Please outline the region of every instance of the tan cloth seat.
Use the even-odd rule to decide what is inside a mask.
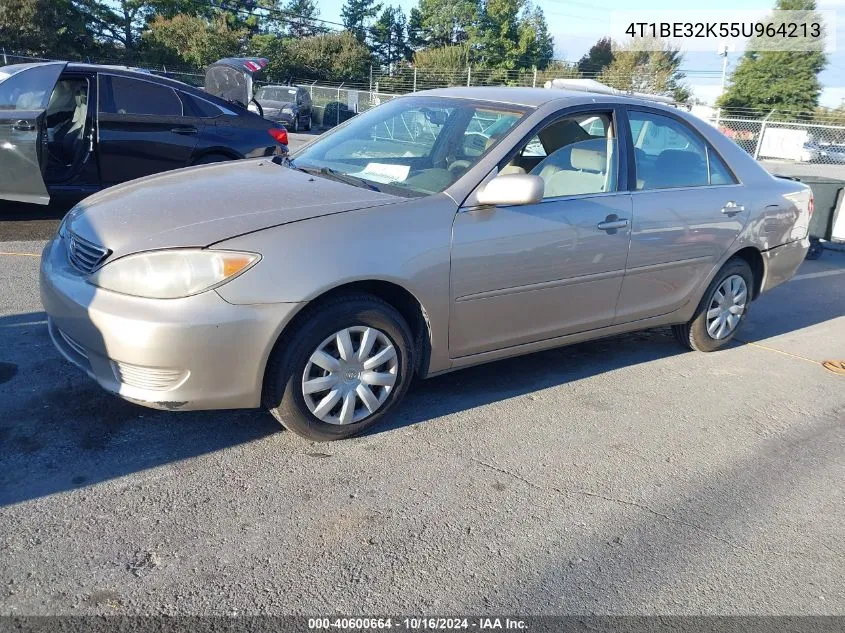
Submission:
[[[545,197],[552,197],[593,193],[604,191],[607,179],[606,169],[607,157],[605,140],[589,141],[565,147],[553,153],[532,171],[541,177],[545,183]]]

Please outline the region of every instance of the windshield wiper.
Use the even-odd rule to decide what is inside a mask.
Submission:
[[[341,182],[355,186],[362,186],[368,189],[378,192],[381,190],[369,181],[365,179],[349,175],[338,171],[328,167],[323,167],[318,171],[321,175],[329,177]]]

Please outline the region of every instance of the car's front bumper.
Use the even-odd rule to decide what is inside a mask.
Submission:
[[[294,113],[280,113],[276,114],[270,115],[264,117],[272,121],[277,122],[286,126],[290,126],[293,125],[296,114]]]
[[[761,291],[766,292],[783,283],[790,280],[803,262],[810,247],[809,237],[781,245],[763,252],[765,268],[765,274]]]
[[[299,304],[234,305],[226,302],[213,290],[182,299],[156,300],[127,296],[94,287],[68,262],[64,241],[57,239],[47,244],[42,255],[40,282],[41,299],[47,313],[50,335],[58,350],[69,360],[84,370],[104,388],[134,402],[155,408],[180,409],[246,408],[260,406],[264,371],[269,354],[281,330],[297,310]]]

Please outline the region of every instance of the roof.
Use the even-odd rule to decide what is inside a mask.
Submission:
[[[618,103],[641,104],[659,108],[668,106],[639,97],[624,95],[612,95],[575,90],[500,86],[496,87],[456,87],[436,89],[417,92],[411,94],[444,97],[471,99],[532,107],[538,107],[551,102],[568,102],[572,104],[587,103],[598,101],[605,103]]]

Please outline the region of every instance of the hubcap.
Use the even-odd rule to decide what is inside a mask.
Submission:
[[[377,329],[365,326],[353,326],[339,331],[324,340],[310,356],[302,376],[302,391],[305,402],[311,413],[321,421],[332,424],[348,424],[362,421],[377,411],[387,399],[395,384],[398,376],[398,358],[394,347],[387,335]]]
[[[737,327],[746,309],[748,294],[746,282],[740,275],[732,275],[724,280],[718,287],[711,298],[706,317],[708,334],[715,340],[721,340],[729,336]]]

